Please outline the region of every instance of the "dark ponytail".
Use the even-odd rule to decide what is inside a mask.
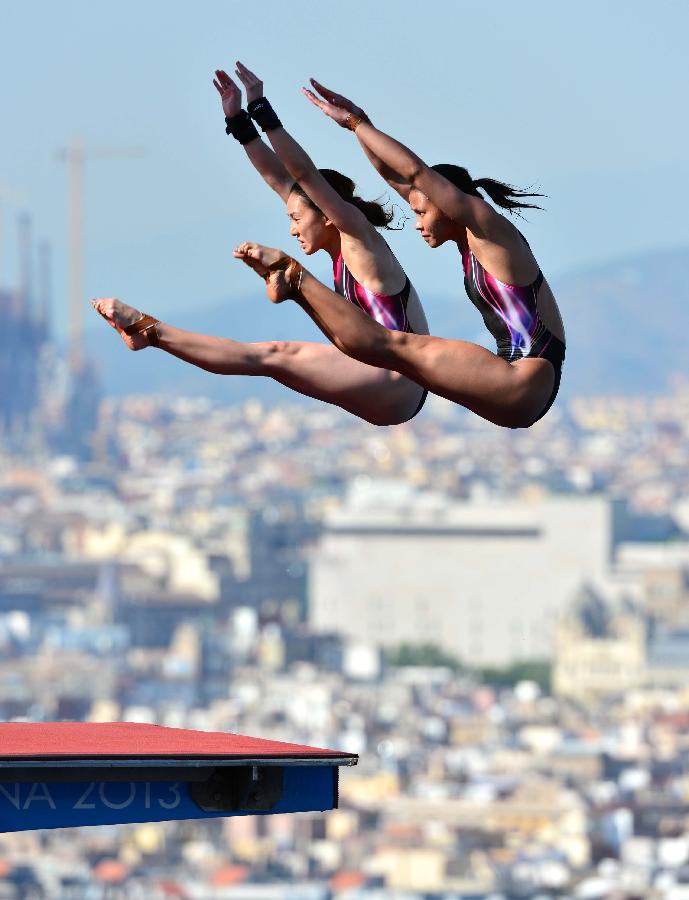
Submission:
[[[471,195],[480,197],[479,188],[485,192],[496,205],[510,212],[524,208],[543,209],[536,204],[524,202],[517,198],[546,196],[539,193],[528,192],[491,178],[472,179],[467,169],[453,164],[438,164],[431,167],[462,191]]]
[[[394,217],[394,212],[387,209],[377,201],[367,201],[354,194],[355,184],[351,179],[336,170],[328,169],[318,169],[320,173],[327,182],[337,193],[341,198],[357,207],[371,224],[378,228],[388,228]],[[310,198],[297,181],[292,186],[291,192],[299,195],[313,209],[322,213],[320,209]]]

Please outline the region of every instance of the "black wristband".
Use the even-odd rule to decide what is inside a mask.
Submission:
[[[259,125],[264,132],[281,127],[282,124],[267,98],[263,96],[252,101],[247,106],[247,110],[249,114]]]
[[[259,137],[259,134],[251,119],[246,111],[242,110],[234,116],[225,118],[226,126],[226,133],[233,136],[240,144],[244,145]]]

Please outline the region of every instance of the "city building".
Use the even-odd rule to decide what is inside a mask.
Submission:
[[[606,697],[622,696],[628,691],[639,687],[644,681],[646,670],[646,627],[644,619],[637,613],[614,608],[589,586],[583,586],[572,605],[556,628],[554,649],[553,690],[556,695],[584,702],[593,702]]]
[[[603,580],[609,572],[614,550],[615,503],[604,496],[552,496],[531,500],[454,501],[437,494],[418,492],[409,486],[392,481],[354,486],[342,507],[325,518],[323,533],[311,560],[309,591],[309,622],[314,631],[335,631],[390,647],[403,643],[435,643],[470,666],[506,665],[519,660],[552,657],[555,625],[583,579]]]

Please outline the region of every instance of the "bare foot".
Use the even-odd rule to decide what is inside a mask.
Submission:
[[[280,303],[291,297],[291,288],[287,274],[284,270],[279,270],[270,273],[269,277],[266,280],[266,293],[271,302],[275,304]]]
[[[132,350],[137,351],[150,345],[146,334],[126,335],[123,330],[133,324],[142,316],[141,312],[115,298],[98,298],[91,301],[93,307],[120,335],[127,346]]]
[[[245,242],[234,249],[233,254],[235,258],[241,259],[249,264],[254,263],[253,268],[263,276],[264,272],[272,265],[283,259],[286,255],[282,250],[271,248],[251,242]],[[264,271],[259,271],[260,267]]]

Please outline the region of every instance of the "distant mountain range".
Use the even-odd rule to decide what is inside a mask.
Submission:
[[[564,317],[568,347],[562,389],[565,395],[656,393],[666,389],[672,376],[689,373],[688,337],[684,330],[689,328],[689,248],[656,251],[550,279]],[[130,353],[111,330],[95,322],[87,328],[91,355],[98,359],[105,393],[114,395],[148,392],[182,395],[202,394],[231,403],[254,395],[271,402],[293,395],[268,379],[213,376],[159,352]],[[276,339],[323,340],[306,315],[293,304],[270,305],[257,284],[257,293],[241,301],[235,298],[174,316],[172,322],[180,327],[250,341]],[[485,341],[485,333],[478,312],[471,306],[458,279],[456,295],[424,298],[432,332],[443,336]]]
[[[689,329],[689,248],[655,251],[576,273],[556,280],[553,286],[563,311],[567,335],[568,353],[563,383],[570,394],[629,393],[656,393],[666,389],[671,379],[679,374],[689,378],[689,342],[683,329]]]

